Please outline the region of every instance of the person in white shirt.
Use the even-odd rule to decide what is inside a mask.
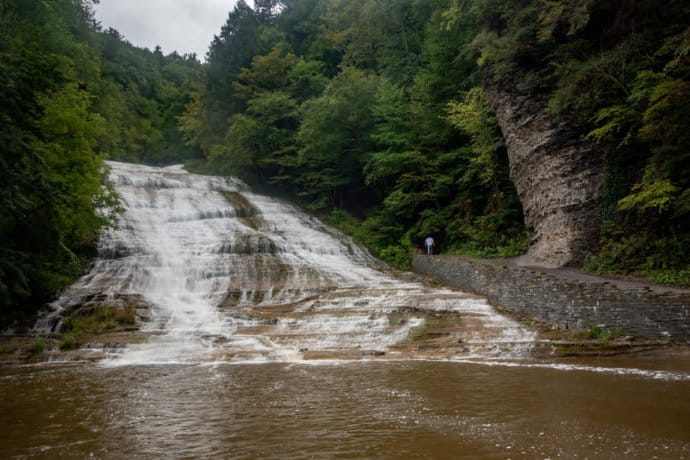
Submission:
[[[435,244],[434,239],[430,236],[428,236],[425,240],[425,245],[427,249],[427,253],[428,255],[432,255],[433,253],[433,248]]]

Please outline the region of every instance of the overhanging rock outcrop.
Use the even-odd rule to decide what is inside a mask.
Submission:
[[[603,158],[593,143],[586,139],[580,127],[548,112],[545,98],[537,96],[521,94],[511,82],[495,82],[488,69],[483,69],[482,80],[491,104],[496,111],[499,125],[505,138],[510,166],[510,173],[523,207],[525,224],[530,234],[530,244],[527,254],[523,257],[525,264],[555,267],[580,264],[597,241],[601,222],[601,198],[604,173]]]

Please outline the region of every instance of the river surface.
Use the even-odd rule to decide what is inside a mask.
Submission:
[[[177,167],[158,169],[111,162],[111,178],[123,203],[117,226],[103,231],[94,268],[53,303],[35,326],[35,333],[59,333],[68,314],[135,302],[142,333],[96,337],[71,354],[47,349],[48,362],[0,368],[0,457],[9,458],[465,458],[469,459],[548,458],[690,458],[690,364],[686,361],[632,360],[549,360],[532,358],[536,334],[497,312],[485,299],[459,291],[426,285],[411,274],[399,274],[383,266],[352,241],[289,204],[253,193],[239,181],[192,175]]]
[[[481,459],[611,458],[662,459],[690,458],[690,384],[687,380],[586,370],[495,366],[466,363],[411,361],[366,362],[123,366],[48,365],[0,370],[0,442],[3,458],[454,458]]]

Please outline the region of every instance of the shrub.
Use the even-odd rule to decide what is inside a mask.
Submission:
[[[598,254],[589,257],[584,264],[584,270],[599,274],[617,274],[630,275],[644,278],[654,283],[681,286],[690,286],[690,266],[687,261],[689,256],[687,249],[690,245],[686,238],[655,238],[644,233],[638,233],[626,237],[622,232],[610,231],[602,239],[602,246]]]
[[[397,268],[406,269],[411,267],[411,261],[410,250],[411,249],[396,245],[397,246],[389,246],[379,251],[378,256],[387,263]]]
[[[31,358],[36,358],[42,355],[45,350],[45,339],[41,337],[39,337],[34,343],[30,351],[30,354]]]
[[[74,349],[78,347],[78,343],[77,339],[74,334],[69,333],[65,333],[62,338],[62,342],[60,348],[63,350],[69,350]]]
[[[621,328],[608,328],[603,325],[594,325],[587,321],[582,321],[579,326],[582,328],[575,336],[583,339],[604,340],[612,340],[621,336],[622,332]]]

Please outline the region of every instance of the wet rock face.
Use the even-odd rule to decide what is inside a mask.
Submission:
[[[551,266],[580,265],[597,240],[601,223],[601,199],[604,170],[602,156],[593,143],[587,140],[579,127],[549,113],[544,98],[520,94],[509,82],[495,82],[485,69],[482,77],[489,99],[497,114],[498,121],[506,142],[510,166],[510,173],[523,207],[526,227],[530,233],[530,245],[527,253],[523,258],[525,264]]]

